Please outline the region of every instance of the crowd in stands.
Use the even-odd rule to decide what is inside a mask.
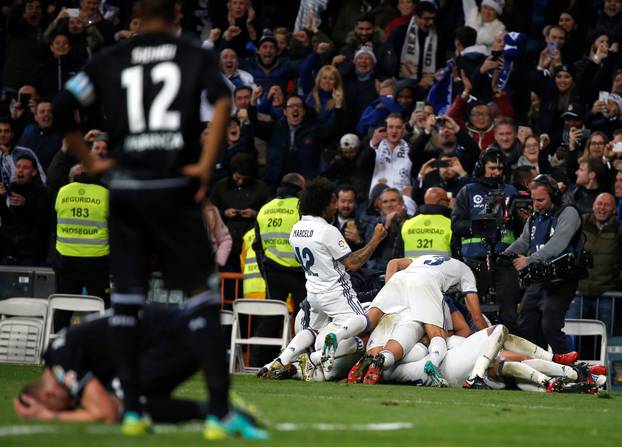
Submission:
[[[296,172],[308,179],[325,175],[338,187],[338,213],[334,222],[354,250],[366,244],[379,221],[390,231],[367,264],[370,270],[383,271],[390,259],[409,256],[405,222],[421,213],[445,215],[453,221],[449,254],[474,261],[468,265],[477,269],[478,254],[463,253],[468,231],[464,229],[465,187],[485,176],[486,151],[495,150],[503,160],[502,177],[508,210],[515,197],[529,197],[528,182],[539,174],[552,174],[563,194],[563,202],[574,204],[582,214],[587,247],[594,255],[594,264],[578,289],[583,299],[571,305],[571,315],[603,319],[612,331],[622,332],[621,316],[612,315],[611,299],[601,298],[604,293],[621,290],[622,246],[622,80],[622,0],[280,0],[187,0],[178,2],[177,34],[217,53],[221,71],[231,90],[233,104],[231,124],[214,172],[210,198],[203,209],[220,269],[241,272],[240,257],[246,232],[253,228],[260,208],[276,196],[285,174]],[[0,2],[0,64],[2,68],[0,115],[0,263],[8,265],[55,265],[55,197],[75,164],[54,124],[52,109],[54,94],[97,53],[140,33],[140,9],[130,0],[18,0]],[[95,109],[81,116],[81,129],[95,154],[108,157],[105,116]],[[528,216],[516,213],[508,229],[518,237]],[[210,104],[203,104],[204,138],[209,138]],[[448,193],[425,195],[434,186]]]

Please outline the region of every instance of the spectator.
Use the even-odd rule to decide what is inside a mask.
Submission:
[[[374,251],[368,262],[368,268],[384,272],[388,263],[392,259],[404,257],[404,251],[403,242],[401,236],[401,229],[403,224],[407,217],[407,213],[402,194],[397,188],[387,188],[379,195],[380,203],[380,215],[367,226],[365,238],[367,244],[372,238],[374,229],[378,223],[382,223],[387,231],[387,235]]]
[[[68,34],[61,32],[57,32],[52,38],[49,46],[51,55],[40,67],[35,74],[34,84],[39,94],[44,97],[54,97],[62,88],[69,78],[75,75],[79,68],[81,61],[77,60],[75,54],[70,52],[72,49]]]
[[[230,167],[232,174],[227,178],[222,179],[215,184],[211,196],[211,201],[218,209],[231,235],[233,243],[224,271],[240,272],[240,265],[239,258],[244,234],[253,226],[257,213],[262,205],[270,198],[270,191],[264,182],[255,178],[256,163],[252,156],[245,154],[239,154],[232,158]]]
[[[357,201],[356,193],[352,186],[344,184],[337,188],[337,211],[331,222],[333,226],[337,227],[344,237],[349,246],[355,251],[365,246],[365,239],[364,239],[366,227],[365,223],[357,217],[355,210]]]
[[[600,91],[608,91],[613,73],[618,61],[618,42],[611,44],[609,34],[596,30],[591,35],[591,44],[589,54],[575,63],[576,82],[581,88],[581,96],[583,101],[587,103],[593,103],[598,97]]]
[[[602,11],[599,11],[599,15],[594,27],[595,29],[608,34],[613,37],[615,41],[619,42],[622,38],[622,0],[605,0],[603,3],[603,7]]]
[[[565,43],[566,35],[564,29],[555,25],[545,27],[543,32],[545,39],[545,47],[540,53],[538,64],[538,70],[545,70],[551,73],[558,66],[564,64],[562,57],[562,49]]]
[[[381,124],[389,115],[394,113],[403,115],[404,109],[395,101],[396,89],[396,85],[394,79],[389,79],[381,82],[378,88],[379,98],[371,102],[363,111],[356,127],[357,134],[362,136],[367,135],[369,130],[374,128]]]
[[[477,32],[474,28],[467,26],[462,26],[457,29],[455,33],[454,44],[457,56],[456,61],[458,70],[463,70],[467,78],[474,79],[482,64],[486,58],[489,52],[488,48],[484,45],[480,45],[476,44],[477,36]]]
[[[585,35],[577,21],[576,13],[571,10],[563,10],[559,16],[558,24],[566,33],[565,43],[562,49],[562,59],[567,64],[572,65],[582,57],[586,48]]]
[[[342,74],[344,86],[345,102],[348,106],[348,115],[346,127],[346,131],[353,131],[364,109],[379,96],[376,90],[376,82],[378,75],[375,70],[376,58],[372,50],[366,47],[362,47],[355,53],[353,61],[354,70],[344,74],[341,70],[343,64],[338,64],[337,66]],[[344,56],[336,56],[332,63],[335,64],[338,59]]]
[[[331,31],[335,42],[339,44],[347,43],[348,38],[351,34],[362,14],[366,14],[374,18],[374,23],[381,29],[384,29],[389,22],[395,17],[395,6],[390,2],[376,2],[372,3],[367,0],[349,0],[343,4],[339,11],[335,24]]]
[[[346,134],[340,138],[340,147],[339,154],[334,157],[329,163],[322,175],[335,182],[337,186],[346,184],[351,186],[355,192],[357,204],[366,203],[368,195],[370,180],[370,174],[368,169],[361,167],[360,146],[360,140],[356,134]]]
[[[230,48],[234,50],[236,54],[244,57],[251,56],[252,52],[248,48],[248,44],[257,40],[257,34],[255,26],[255,10],[249,0],[230,0],[227,4],[227,24],[221,24],[227,27],[222,36],[221,48]]]
[[[21,0],[13,2],[6,25],[7,31],[6,52],[3,79],[3,89],[15,92],[21,86],[32,81],[38,57],[42,33],[42,2],[38,0]]]
[[[255,87],[254,78],[249,72],[239,69],[239,60],[235,51],[229,48],[225,48],[220,53],[220,67],[223,74],[236,88],[243,86],[250,87],[251,89]]]
[[[395,100],[402,109],[404,118],[409,119],[414,111],[416,105],[415,100],[423,97],[423,93],[415,81],[409,80],[401,80],[395,83]]]
[[[435,187],[439,187],[448,193],[450,199],[455,198],[464,185],[470,183],[470,178],[459,159],[455,153],[442,153],[436,158],[432,158],[422,165],[413,188],[413,198],[418,204],[423,202],[425,193],[431,188]]]
[[[550,131],[559,132],[563,125],[562,115],[566,112],[570,104],[576,104],[580,99],[580,92],[575,83],[572,69],[565,65],[558,65],[552,72],[550,76],[548,70],[538,68],[532,84],[532,91],[539,97],[540,111],[535,126],[540,132]]]
[[[34,115],[39,96],[35,87],[31,85],[24,85],[18,90],[16,100],[11,100],[10,111],[10,116],[13,122],[13,130],[17,140],[22,135],[23,131],[26,127],[34,122]]]
[[[300,96],[292,95],[286,101],[285,118],[271,123],[263,122],[256,122],[256,135],[267,142],[267,163],[265,177],[268,184],[274,187],[278,184],[285,173],[299,169],[301,174],[307,178],[313,178],[319,173],[320,165],[320,146],[323,141],[327,141],[336,137],[338,130],[342,128],[343,116],[343,103],[336,102],[335,107],[336,119],[327,124],[318,123],[313,117],[306,114],[303,100]]]
[[[0,264],[9,265],[32,265],[39,266],[44,264],[48,246],[50,226],[50,201],[46,190],[42,183],[35,180],[38,174],[36,161],[28,155],[22,155],[15,162],[15,181],[10,184],[10,188],[6,188],[4,184],[0,184],[0,217],[2,221],[2,227],[0,227]]]
[[[493,122],[493,114],[489,105],[482,101],[477,101],[470,107],[468,103],[473,87],[470,80],[464,71],[462,73],[463,89],[462,93],[455,98],[447,115],[456,121],[461,128],[466,130],[482,151],[489,147],[493,143],[495,132]],[[512,106],[509,98],[505,92],[499,92],[499,94],[494,96],[494,103],[503,117],[509,117],[513,116]],[[464,119],[468,116],[468,122]]]
[[[372,173],[371,187],[379,183],[383,183],[390,187],[402,191],[407,187],[411,186],[411,178],[412,162],[410,156],[410,148],[407,142],[403,139],[405,127],[403,117],[398,113],[388,115],[385,121],[386,127],[380,127],[375,130],[367,148],[363,150],[361,163],[368,168]]]
[[[99,9],[99,0],[80,0],[79,5],[79,17],[85,25],[86,27],[93,26],[96,28],[102,37],[104,46],[111,45],[114,41],[114,33],[115,35],[114,25],[108,20],[104,18]]]
[[[389,22],[385,29],[385,37],[388,38],[394,28],[398,26],[407,24],[411,19],[414,14],[415,8],[415,0],[398,0],[397,8],[400,15]]]
[[[256,159],[257,153],[253,144],[253,135],[252,126],[246,109],[239,109],[238,114],[242,119],[235,117],[230,121],[226,135],[225,147],[221,150],[217,159],[213,176],[216,181],[231,175],[230,166],[233,157],[239,153],[246,153]],[[209,124],[202,134],[202,138],[207,138],[209,135]]]
[[[103,43],[103,38],[95,26],[89,26],[79,17],[68,17],[67,8],[61,8],[61,10],[55,19],[49,25],[44,34],[44,40],[47,44],[51,43],[53,37],[59,32],[67,34],[70,42],[71,50],[76,59],[82,63],[86,62]],[[114,35],[116,40],[117,34],[125,32],[121,31]]]
[[[567,318],[598,319],[605,323],[608,334],[612,336],[612,330],[615,323],[614,318],[612,298],[603,297],[602,293],[620,290],[620,273],[622,266],[622,228],[615,215],[615,197],[609,193],[601,193],[595,199],[592,212],[583,216],[582,221],[582,230],[585,237],[585,249],[591,252],[593,256],[593,266],[588,268],[589,276],[579,282],[578,295],[572,302],[566,316]]]
[[[616,94],[607,94],[604,99],[595,101],[590,112],[586,118],[586,125],[592,132],[597,131],[603,131],[608,137],[612,137],[615,130],[622,128],[622,124],[620,121],[622,101],[622,97]]]
[[[490,148],[481,154],[473,173],[474,182],[463,187],[457,195],[455,206],[452,212],[452,230],[456,238],[461,238],[461,254],[466,264],[472,269],[477,281],[478,289],[484,297],[492,287],[496,292],[495,296],[490,297],[500,306],[499,319],[511,332],[516,330],[517,308],[520,298],[520,292],[517,286],[518,280],[516,272],[509,266],[496,264],[494,282],[487,259],[489,251],[493,249],[495,253],[502,253],[515,239],[510,222],[506,218],[504,204],[517,195],[516,189],[511,185],[503,182],[505,156],[500,149]],[[473,224],[485,213],[494,218],[496,230],[494,235],[486,235]],[[493,196],[493,190],[502,192],[502,196]],[[491,248],[491,242],[496,245]]]
[[[338,70],[333,65],[326,65],[318,71],[312,86],[308,85],[309,89],[305,89],[305,103],[308,109],[314,111],[317,115],[318,121],[325,125],[336,117],[335,105],[338,99],[343,103],[344,94],[341,76]],[[301,77],[301,83],[305,77],[304,73]]]
[[[494,132],[495,141],[488,147],[492,149],[497,149],[501,151],[504,157],[505,165],[511,168],[515,167],[521,154],[521,148],[522,144],[518,138],[517,127],[513,119],[509,118],[502,118],[495,123]],[[504,172],[504,173],[509,181],[509,172]]]
[[[437,10],[433,3],[422,1],[416,4],[414,15],[408,23],[395,27],[389,38],[389,43],[399,57],[399,78],[415,79],[424,90],[428,88],[433,84],[434,76],[444,60],[444,47],[443,36],[438,34],[434,26]]]
[[[531,135],[526,138],[521,150],[521,155],[517,162],[517,167],[526,166],[530,167],[533,171],[535,176],[541,173],[551,174],[552,170],[546,154],[543,150],[543,141],[535,135]]]
[[[43,168],[46,171],[52,159],[61,147],[62,143],[62,135],[53,128],[52,104],[50,100],[42,99],[38,101],[35,111],[35,123],[26,127],[18,143],[21,146],[29,148],[35,153],[40,161]]]
[[[208,233],[212,247],[216,263],[220,268],[224,268],[232,248],[232,238],[227,227],[224,223],[216,206],[208,199],[206,199],[203,204],[202,210]]]
[[[130,39],[137,36],[140,33],[142,25],[142,19],[139,17],[132,17],[128,23],[126,28],[116,32],[114,36],[115,41],[126,39]],[[95,29],[92,26],[91,29]]]
[[[0,180],[6,190],[10,189],[10,184],[16,181],[16,166],[17,160],[23,156],[28,156],[36,161],[36,169],[39,174],[35,177],[37,181],[46,182],[46,178],[39,161],[35,153],[31,149],[17,146],[14,146],[13,141],[14,134],[12,128],[12,122],[8,119],[0,119]]]
[[[340,52],[346,59],[342,64],[341,70],[346,73],[350,72],[353,68],[352,63],[358,50],[364,47],[369,48],[374,54],[376,61],[375,69],[379,77],[384,78],[389,77],[395,74],[397,67],[397,58],[393,48],[384,42],[384,37],[381,30],[376,28],[374,15],[366,14],[357,19],[353,32],[348,36],[345,46],[341,48]]]
[[[579,168],[576,172],[576,182],[567,189],[563,195],[563,199],[564,203],[574,205],[581,214],[589,213],[597,196],[602,192],[607,191],[607,169],[601,159],[590,158],[579,163]]]
[[[451,243],[452,239],[450,200],[446,191],[437,187],[431,187],[425,192],[424,205],[420,207],[416,216],[405,221],[400,232],[404,246],[404,256],[414,258],[424,255],[436,255],[448,257],[452,257],[452,250]]]
[[[462,3],[470,6],[468,12],[465,12],[465,24],[470,27],[474,28],[477,32],[477,44],[482,45],[491,46],[497,34],[505,30],[505,25],[498,18],[502,15],[505,4],[505,0],[483,0],[478,10],[473,0],[467,0]]]
[[[424,124],[424,131],[414,142],[412,147],[411,156],[413,163],[414,172],[420,172],[424,163],[443,154],[451,154],[458,157],[460,165],[468,172],[472,170],[479,156],[480,152],[477,146],[469,136],[453,119],[448,116],[442,115],[438,121],[434,115],[429,115]],[[438,129],[438,146],[432,150],[424,150],[428,144],[435,129]],[[423,174],[424,177],[430,172],[426,170]]]

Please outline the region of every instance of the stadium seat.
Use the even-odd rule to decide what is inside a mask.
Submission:
[[[44,299],[14,297],[0,301],[0,362],[36,364],[40,362],[43,345],[45,324],[47,316],[48,302]]]
[[[282,350],[287,346],[289,339],[290,316],[286,302],[276,300],[254,299],[243,299],[233,301],[233,317],[234,317],[231,337],[229,370],[232,374],[239,367],[239,372],[246,373],[258,372],[259,368],[246,366],[243,360],[241,346],[246,345],[280,346]],[[242,338],[240,330],[239,317],[242,314],[252,316],[283,316],[283,324],[282,335],[280,338],[251,336],[248,338]]]
[[[562,330],[566,335],[575,336],[600,336],[601,340],[600,347],[599,359],[581,359],[580,361],[592,364],[598,364],[607,366],[607,330],[605,325],[601,320],[581,319],[566,319],[565,324]],[[609,389],[609,377],[607,377],[607,389]]]
[[[48,311],[46,320],[45,331],[44,350],[56,335],[53,331],[54,312],[58,310],[76,312],[96,312],[100,314],[104,314],[104,302],[102,298],[94,296],[88,295],[54,294],[49,297]]]

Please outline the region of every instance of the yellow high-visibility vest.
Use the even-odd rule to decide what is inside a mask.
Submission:
[[[451,257],[451,238],[452,234],[451,225],[451,220],[443,215],[433,214],[420,214],[405,221],[401,229],[401,233],[404,244],[404,251],[405,257],[414,258],[424,255],[438,255]]]
[[[57,230],[56,249],[62,256],[83,257],[101,257],[109,254],[108,228],[107,223],[108,216],[109,192],[104,186],[74,182],[63,187],[59,190],[55,204],[57,219]]]
[[[289,236],[294,225],[300,218],[298,208],[299,199],[295,197],[291,198],[276,198],[264,205],[260,210],[256,219],[259,226],[263,249],[266,257],[280,265],[287,267],[299,267],[300,265],[296,259],[294,251],[289,242]]]
[[[252,245],[255,239],[255,231],[254,228],[245,233],[243,237],[243,245],[240,258],[241,262],[241,269],[243,273],[243,298],[266,298],[266,286],[265,281],[262,276],[258,265],[255,252],[252,247]]]

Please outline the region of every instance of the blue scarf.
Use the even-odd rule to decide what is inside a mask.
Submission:
[[[452,96],[453,84],[451,75],[452,69],[455,64],[454,60],[449,60],[447,66],[442,71],[440,75],[440,80],[436,79],[428,94],[427,99],[432,105],[436,115],[442,115],[447,113],[452,103]]]

